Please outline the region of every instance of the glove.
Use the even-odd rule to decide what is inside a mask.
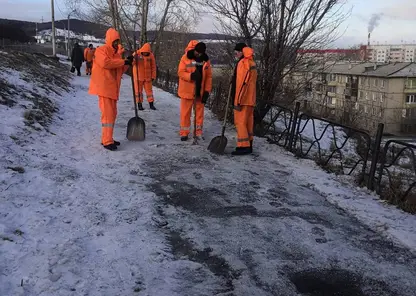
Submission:
[[[210,93],[206,91],[203,93],[202,100],[202,104],[205,104],[206,103],[208,99],[210,94],[208,94]]]
[[[202,78],[200,73],[197,69],[195,72],[191,73],[191,77],[190,75],[191,80],[196,81],[200,80]]]
[[[125,65],[132,65],[132,62],[134,58],[133,56],[129,56],[125,59],[124,64]]]
[[[241,105],[236,105],[238,106],[234,106],[234,110],[239,111],[241,111]]]

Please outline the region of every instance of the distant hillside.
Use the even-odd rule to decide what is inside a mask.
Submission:
[[[75,19],[70,19],[70,30],[78,34],[89,35],[101,39],[105,38],[105,33],[108,27],[98,24],[86,21]],[[164,32],[164,38],[169,39],[174,39],[186,35],[187,39],[208,40],[216,40],[233,39],[233,37],[227,35],[211,33],[190,33]],[[12,25],[19,28],[30,36],[34,36],[36,33],[36,23],[16,20],[0,19],[0,25],[4,24],[7,25]],[[51,29],[51,22],[46,22],[44,23],[38,23],[37,26],[38,32],[41,31]],[[67,29],[67,19],[54,21],[57,29]],[[148,39],[153,40],[156,33],[155,31],[148,31]],[[138,36],[140,32],[136,32],[137,36]],[[132,35],[132,31],[128,32]]]
[[[17,42],[34,42],[35,40],[32,36],[28,34],[18,26],[12,24],[6,23],[0,23],[0,39],[12,41]]]

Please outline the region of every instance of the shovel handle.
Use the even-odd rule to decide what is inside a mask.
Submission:
[[[222,137],[224,134],[227,121],[227,117],[230,103],[231,99],[232,88],[232,84],[230,80],[229,90],[228,92],[226,108],[224,116],[223,124]]]

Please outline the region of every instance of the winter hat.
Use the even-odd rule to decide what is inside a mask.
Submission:
[[[239,43],[237,43],[234,49],[235,51],[239,51],[242,52],[243,48],[247,47],[247,45],[245,43],[241,42]]]
[[[206,44],[202,42],[199,42],[195,47],[194,49],[199,53],[204,54],[206,51]]]

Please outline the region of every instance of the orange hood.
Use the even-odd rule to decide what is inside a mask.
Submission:
[[[146,52],[151,53],[151,47],[149,43],[145,43],[139,50],[138,52],[141,53]]]
[[[196,40],[191,40],[188,44],[185,50],[185,53],[189,51],[194,49],[195,47],[199,42]]]
[[[249,58],[253,58],[254,52],[254,50],[252,48],[248,47],[244,47],[242,51],[243,53],[244,58],[251,59]]]
[[[108,45],[112,47],[112,44],[115,40],[120,39],[120,36],[118,32],[113,28],[109,28],[106,33],[105,41],[106,45]]]

